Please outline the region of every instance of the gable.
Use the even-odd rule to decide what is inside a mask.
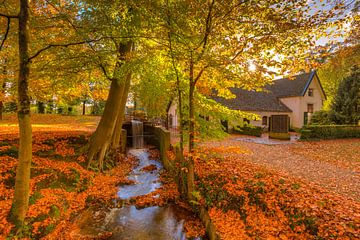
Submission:
[[[302,97],[303,95],[304,97],[306,93],[307,95],[308,90],[310,87],[315,88],[321,93],[321,97],[322,99],[326,99],[326,94],[323,88],[319,78],[316,72],[312,78],[305,87],[303,91]]]

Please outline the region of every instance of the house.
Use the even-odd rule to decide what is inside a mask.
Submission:
[[[236,88],[230,88],[231,92],[235,95],[235,98],[227,99],[217,96],[212,97],[214,100],[231,109],[254,113],[260,115],[260,120],[257,121],[244,119],[243,120],[255,126],[261,126],[266,129],[269,125],[271,116],[288,116],[290,127],[295,128],[300,128],[308,123],[311,117],[314,112],[322,109],[323,101],[327,99],[318,76],[314,70],[312,72],[300,74],[291,79],[286,78],[273,81],[273,84],[265,86],[264,91],[260,92],[252,91]],[[170,127],[177,127],[178,125],[176,106],[175,104],[171,104],[168,108],[168,112]]]
[[[167,107],[167,121],[166,126],[169,128],[178,128],[180,125],[179,119],[180,119],[178,115],[177,106],[176,101],[172,100],[173,101],[170,101]]]

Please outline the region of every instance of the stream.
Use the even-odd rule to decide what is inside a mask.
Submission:
[[[162,207],[155,206],[138,209],[132,205],[125,205],[124,207],[112,209],[105,219],[103,224],[114,234],[108,239],[149,240],[185,240],[186,238],[183,226],[184,220],[177,214],[179,211],[175,205],[169,205]],[[149,154],[146,149],[132,149],[128,152],[139,159],[139,163],[130,174],[128,179],[135,181],[135,184],[131,185],[121,186],[118,195],[121,200],[126,200],[136,196],[145,195],[154,191],[162,185],[159,179],[160,172],[162,169],[162,165],[157,161],[149,159]],[[150,165],[155,165],[156,169],[150,172],[141,170]]]
[[[115,206],[121,203],[122,207],[114,207],[107,211],[97,210],[91,210],[85,211],[83,215],[79,217],[77,222],[78,228],[73,231],[70,235],[75,239],[108,239],[131,240],[187,240],[184,228],[185,219],[189,219],[190,212],[174,204],[170,204],[163,206],[153,206],[137,209],[135,205],[131,203],[132,198],[149,194],[161,187],[160,174],[163,170],[162,164],[158,161],[150,159],[149,152],[144,146],[143,122],[131,120],[132,143],[132,147],[127,153],[134,156],[138,159],[138,164],[133,169],[127,177],[134,184],[120,186],[117,195],[120,201],[115,202]],[[200,240],[203,238],[190,238],[194,240]],[[161,196],[155,195],[154,199]]]

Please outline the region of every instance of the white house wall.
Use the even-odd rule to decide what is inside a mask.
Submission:
[[[171,114],[172,118],[172,124],[171,126],[169,125],[169,127],[174,128],[178,128],[179,126],[179,122],[177,110],[177,104],[173,101],[168,111],[168,117],[169,119]],[[170,119],[169,120],[169,124],[170,124]]]
[[[300,111],[302,114],[303,116],[304,112],[307,112],[307,104],[313,104],[314,107],[313,112],[314,112],[318,111],[322,109],[324,97],[320,86],[317,78],[315,76],[309,87],[313,89],[313,96],[308,96],[308,90],[306,92],[304,96],[304,97],[301,98]],[[303,125],[304,125],[303,118],[304,117],[301,118],[302,124]],[[310,121],[310,116],[309,119]]]
[[[325,98],[319,84],[319,81],[316,74],[314,78],[311,82],[304,96],[296,97],[280,98],[281,102],[283,103],[289,108],[293,111],[292,116],[291,127],[300,128],[304,125],[304,112],[308,112],[307,105],[309,104],[313,104],[314,112],[321,110],[323,105],[323,101]],[[313,89],[313,96],[308,96],[308,94],[309,88]],[[309,119],[310,121],[310,117],[309,115]]]
[[[293,111],[290,117],[290,125],[291,127],[300,128],[303,126],[303,113],[300,112],[301,98],[303,97],[289,97],[287,98],[281,98],[281,102]]]

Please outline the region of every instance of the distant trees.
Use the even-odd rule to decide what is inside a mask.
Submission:
[[[346,77],[340,81],[339,85],[332,102],[329,110],[325,110],[319,111],[314,114],[311,119],[311,124],[321,125],[336,124],[357,124],[360,120],[360,68],[356,65],[351,68],[350,74]]]
[[[331,56],[323,66],[319,69],[318,73],[327,96],[327,99],[324,104],[324,110],[330,110],[332,104],[336,95],[340,84],[342,80],[350,74],[350,70],[353,65],[357,65],[360,66],[360,45],[351,46],[353,45],[342,48]]]
[[[351,74],[343,80],[340,84],[336,95],[334,99],[334,102],[331,107],[332,113],[330,116],[331,120],[338,124],[357,124],[360,120],[360,69],[357,65],[351,68]]]

